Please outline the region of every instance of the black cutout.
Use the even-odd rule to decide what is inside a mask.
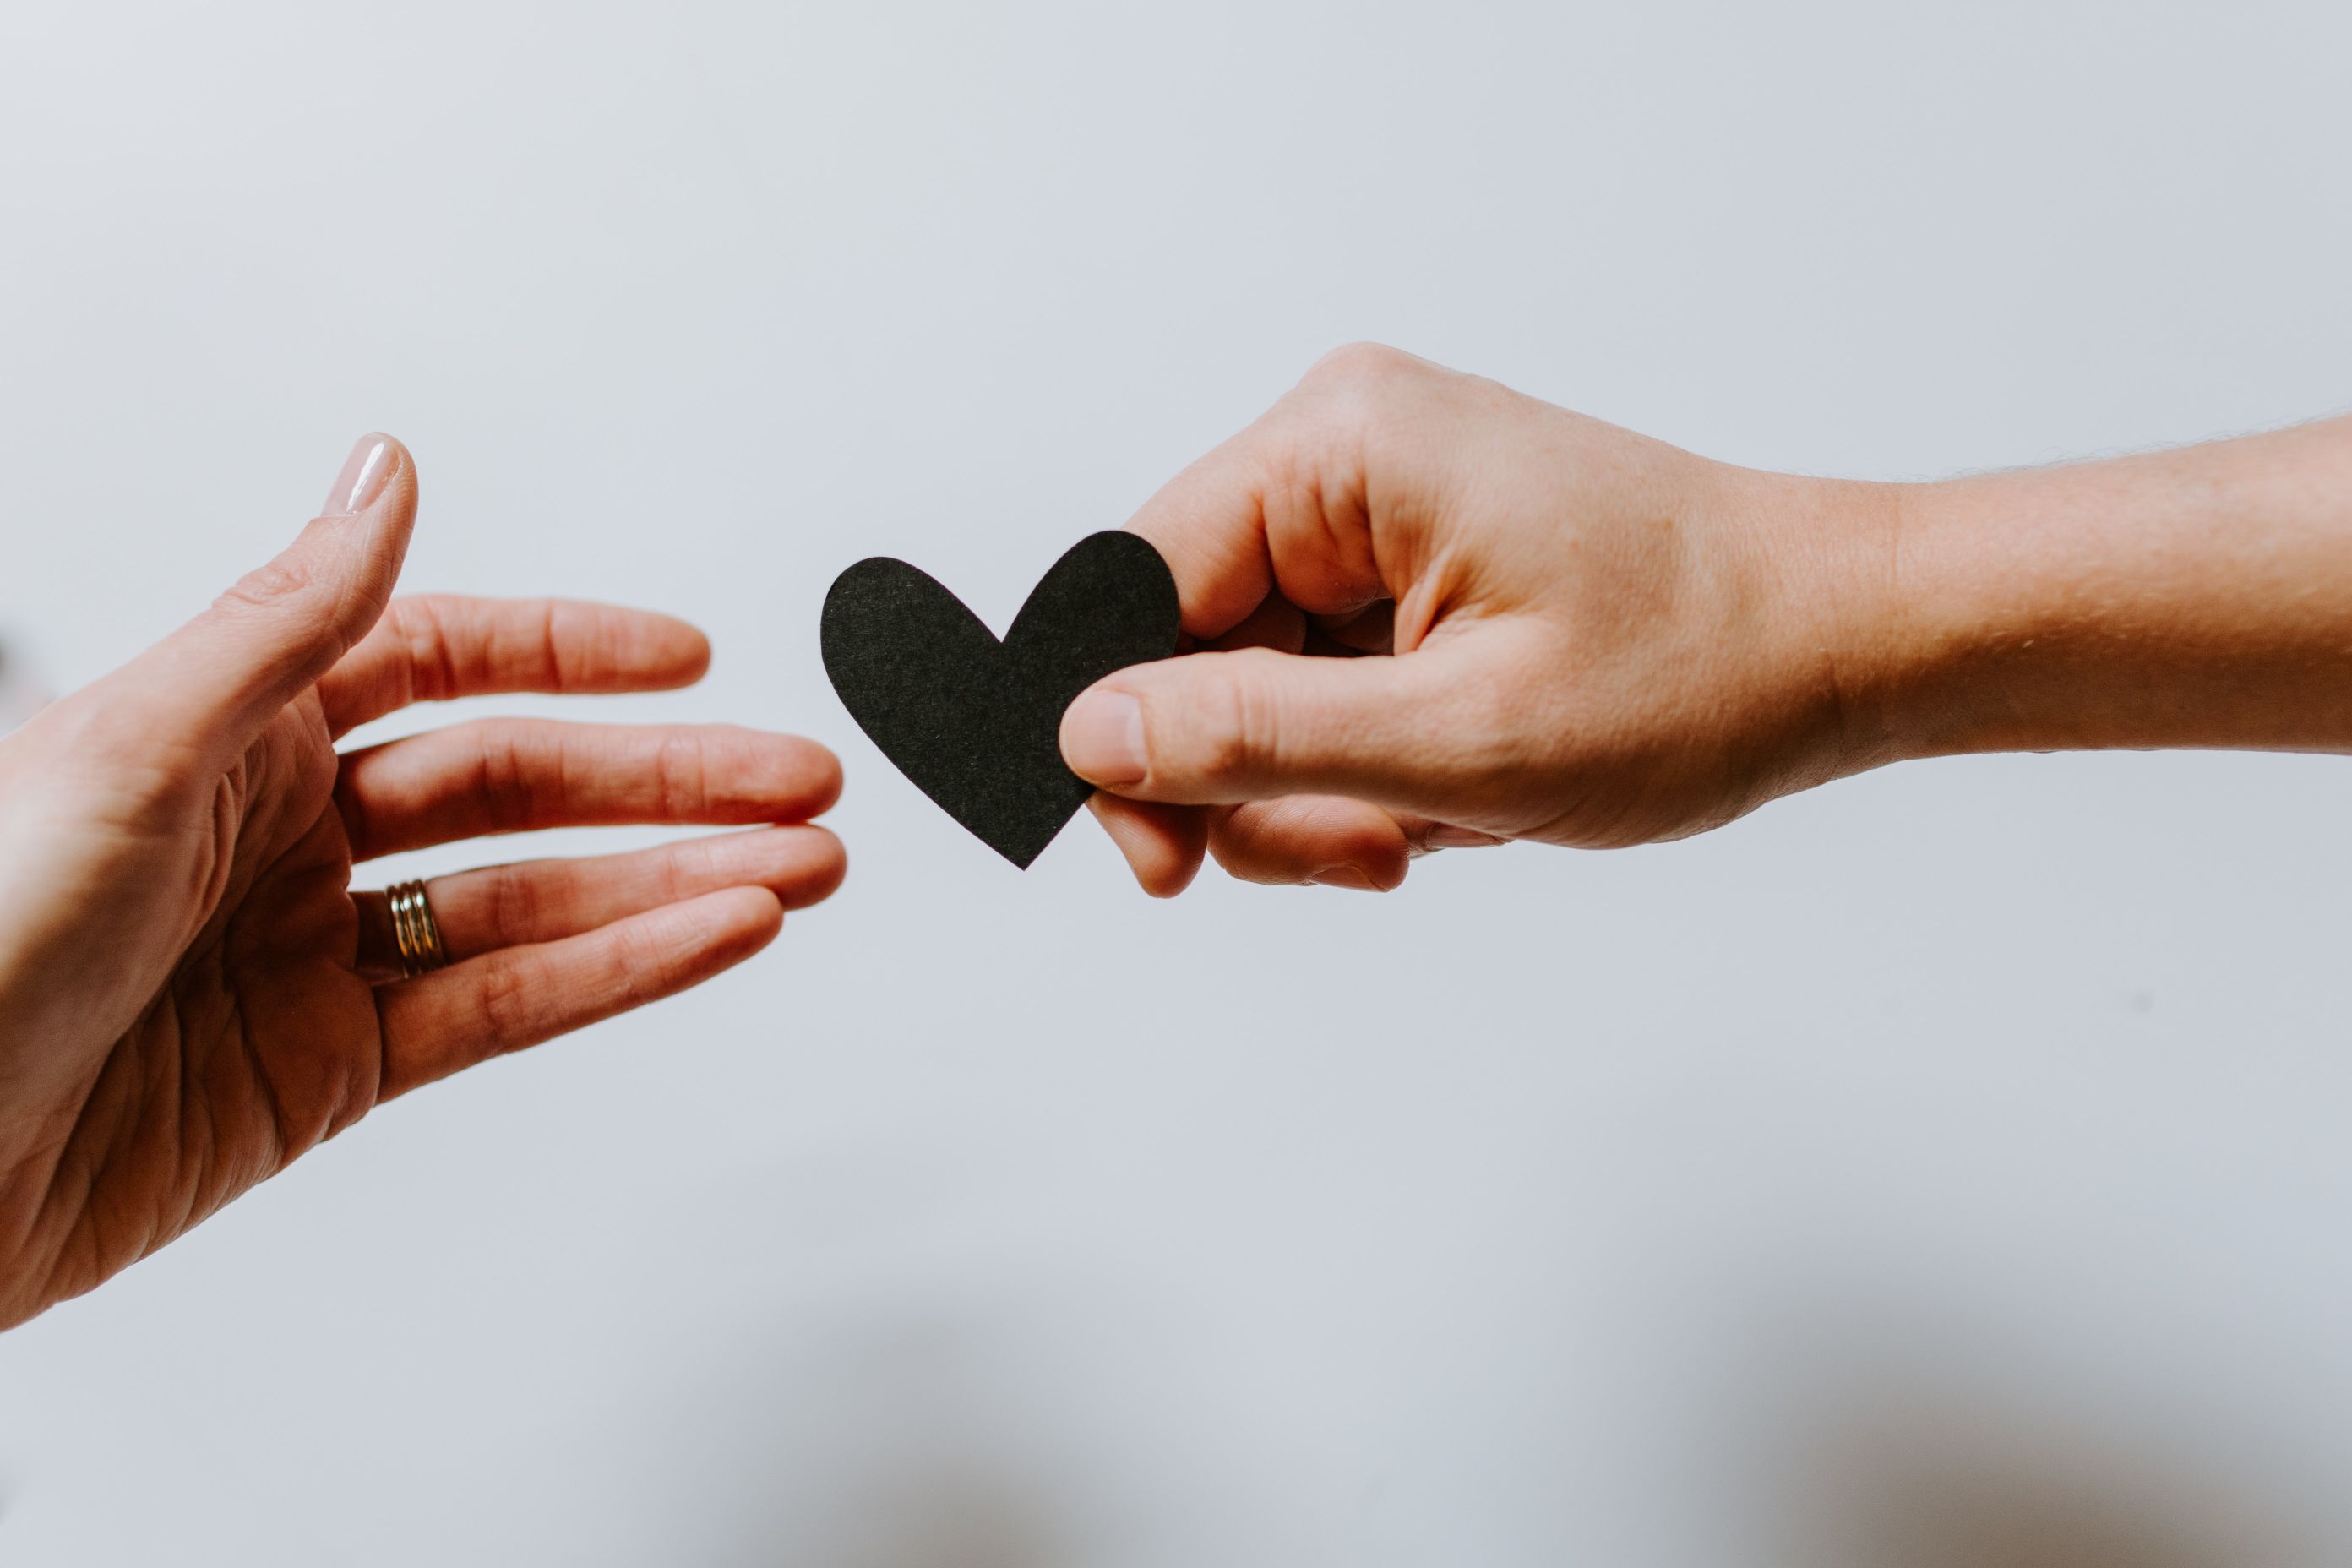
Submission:
[[[1082,690],[1115,670],[1174,653],[1179,635],[1179,600],[1171,573],[1154,547],[1137,534],[1106,531],[1083,539],[1061,558],[1033,591],[1001,643],[961,601],[928,574],[898,560],[871,557],[846,569],[829,589],[820,626],[824,663],[837,694],[869,738],[908,777],[961,824],[1023,869],[1030,865],[1093,792],[1062,763],[1057,731],[1064,710]]]

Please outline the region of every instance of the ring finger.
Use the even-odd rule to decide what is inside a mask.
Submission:
[[[771,889],[787,910],[820,902],[839,886],[846,865],[841,846],[830,832],[814,826],[795,826],[698,837],[638,851],[595,858],[543,859],[465,871],[427,880],[425,893],[450,963],[505,948],[555,941],[586,932],[629,916],[728,889],[760,886]],[[361,914],[360,969],[373,979],[398,978],[401,968],[385,893],[364,892],[353,895]]]

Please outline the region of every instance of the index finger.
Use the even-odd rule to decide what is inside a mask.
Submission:
[[[1272,594],[1274,576],[1265,536],[1265,467],[1259,455],[1264,437],[1255,425],[1192,463],[1150,499],[1126,526],[1153,544],[1167,562],[1178,587],[1182,631],[1203,641],[1221,637],[1246,620]]]
[[[681,619],[648,611],[560,599],[503,600],[427,594],[394,600],[373,629],[320,681],[319,691],[334,736],[417,702],[509,692],[611,693],[669,689],[691,684],[708,669],[710,647],[701,632]]]
[[[1159,548],[1177,579],[1184,631],[1199,638],[1216,638],[1241,624],[1277,588],[1290,603],[1312,615],[1348,615],[1395,594],[1378,549],[1375,500],[1373,476],[1411,367],[1425,374],[1434,368],[1394,351],[1360,345],[1328,355],[1257,421],[1189,467],[1144,504],[1128,526]]]

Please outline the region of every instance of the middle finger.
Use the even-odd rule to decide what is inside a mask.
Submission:
[[[344,754],[334,795],[356,861],[463,838],[562,826],[631,825],[739,825],[805,821],[832,805],[841,786],[838,763],[826,749],[804,739],[727,726],[611,726],[531,720],[492,720],[458,725]]]

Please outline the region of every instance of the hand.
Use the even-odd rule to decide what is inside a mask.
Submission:
[[[752,955],[776,935],[784,910],[821,900],[844,873],[839,844],[815,826],[771,826],[597,859],[537,861],[446,877],[427,884],[451,965],[402,980],[382,894],[350,889],[355,861],[480,835],[594,824],[802,824],[831,804],[839,787],[835,760],[811,742],[728,728],[634,728],[511,721],[468,723],[340,755],[334,742],[354,727],[419,701],[504,691],[613,692],[674,689],[700,677],[709,649],[694,628],[659,615],[558,602],[391,597],[416,510],[415,469],[397,442],[366,437],[298,542],[157,647],[0,740],[0,1326],[96,1286],[390,1098],[436,1079],[684,989]]]
[[[1148,890],[1171,894],[1190,881],[1206,846],[1233,875],[1259,881],[1393,889],[1415,852],[1523,838],[1592,847],[1696,833],[1846,766],[1835,596],[1822,591],[1860,551],[1888,489],[1737,470],[1390,350],[1357,346],[1327,358],[1266,416],[1164,488],[1130,523],[1169,558],[1181,591],[1184,629],[1206,651],[1114,674],[1072,704],[1061,729],[1066,760],[1103,791],[1092,804]]]
[[[1254,880],[1393,889],[1418,851],[1521,839],[1599,847],[1685,836],[1723,824],[1780,795],[1900,759],[1993,750],[2201,746],[2352,749],[2352,418],[2108,462],[1907,486],[1827,480],[1731,468],[1389,350],[1359,346],[1328,357],[1264,417],[1171,482],[1131,522],[1169,558],[1196,654],[1118,672],[1079,697],[1061,724],[1065,760],[1104,791],[1091,804],[1149,891],[1181,891],[1210,847],[1229,872]]]

